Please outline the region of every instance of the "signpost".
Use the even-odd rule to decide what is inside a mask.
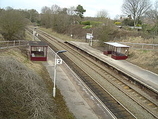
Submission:
[[[57,59],[56,62],[58,64],[62,64],[62,59]]]
[[[93,44],[93,40],[92,42],[93,36],[93,34],[91,33],[87,33],[86,35],[86,39],[90,40],[89,41],[89,45],[92,46]]]

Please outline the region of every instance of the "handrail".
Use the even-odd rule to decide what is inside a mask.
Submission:
[[[137,43],[125,42],[121,42],[119,43],[125,44],[130,46],[130,48],[136,49],[149,50],[153,50],[158,51],[158,44],[153,44],[141,43]]]
[[[11,48],[13,47],[26,46],[28,45],[28,41],[24,40],[15,40],[13,41],[0,41],[0,49]]]

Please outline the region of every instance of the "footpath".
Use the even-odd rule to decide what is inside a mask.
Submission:
[[[57,65],[57,74],[56,85],[59,90],[60,90],[70,111],[71,112],[73,113],[76,118],[77,119],[110,119],[108,112],[105,111],[101,105],[91,93],[84,85],[80,80],[67,66],[63,61],[63,64],[61,64]],[[54,53],[50,48],[48,51],[48,61],[43,63],[44,65],[47,69],[49,73],[52,80],[53,82],[54,68]]]

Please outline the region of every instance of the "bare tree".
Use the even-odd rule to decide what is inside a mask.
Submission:
[[[38,18],[38,14],[39,15],[37,11],[34,9],[30,9],[32,10],[28,10],[29,16],[30,21],[33,22],[37,22]]]
[[[145,14],[151,7],[151,3],[150,0],[125,0],[122,6],[122,10],[124,14],[129,15],[131,15],[134,21],[134,26],[136,26],[138,22],[139,21],[141,16]]]
[[[152,31],[156,34],[158,34],[158,0],[156,1],[155,2],[155,3],[153,7],[153,9],[152,9],[146,13],[146,19],[148,19],[148,23],[153,24]]]
[[[52,4],[51,9],[52,14],[58,14],[61,10],[61,8],[57,5],[53,5]]]
[[[102,11],[98,11],[96,15],[97,17],[102,18],[107,18],[108,16],[108,12],[105,10],[100,10]]]
[[[73,6],[67,9],[67,14],[71,16],[72,16],[76,15],[75,10],[77,9]]]
[[[100,10],[102,11],[98,11],[96,15],[96,16],[99,22],[100,21],[104,23],[107,22],[108,14],[109,13],[105,10]]]
[[[17,10],[9,9],[10,10],[5,10],[1,12],[0,19],[0,33],[3,35],[4,39],[9,40],[16,40],[23,39],[24,37],[24,33],[25,27],[27,24],[25,17]]]
[[[46,28],[50,28],[52,23],[51,24],[52,20],[52,12],[50,8],[46,6],[44,7],[43,7],[41,11],[42,11],[41,20],[41,24],[45,26]]]
[[[152,20],[152,22],[157,23],[158,23],[158,0],[157,0],[154,5],[154,8],[147,12],[146,15],[146,16]]]

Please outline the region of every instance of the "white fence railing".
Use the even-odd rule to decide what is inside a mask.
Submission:
[[[28,45],[28,41],[24,40],[15,40],[13,41],[0,41],[0,49],[2,49],[14,47],[24,46]]]
[[[153,50],[158,51],[158,44],[153,44],[139,43],[135,43],[125,42],[121,42],[119,43],[127,45],[134,49],[148,50]]]

